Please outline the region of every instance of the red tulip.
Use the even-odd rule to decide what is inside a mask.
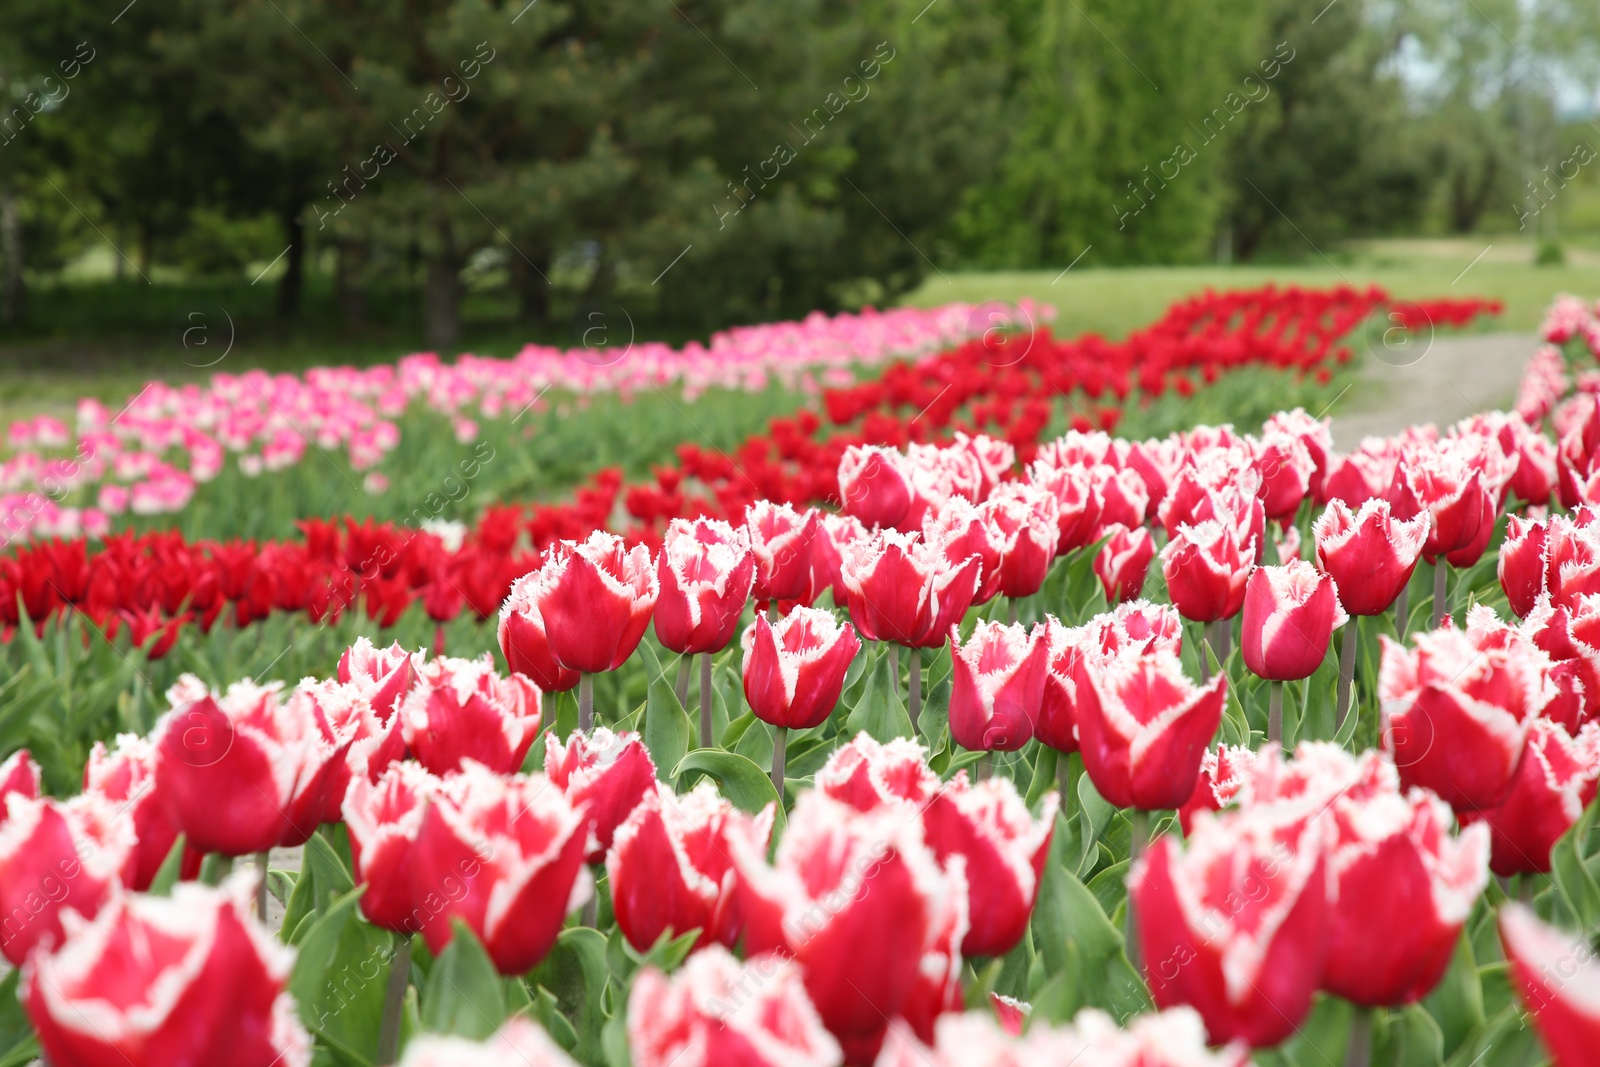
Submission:
[[[545,774],[574,807],[583,811],[596,843],[589,851],[586,862],[602,863],[617,829],[642,800],[656,792],[656,767],[638,734],[629,732],[616,733],[599,726],[589,736],[574,731],[564,748],[553,732],[546,735]]]
[[[868,534],[859,521],[850,516],[825,513],[820,518],[812,549],[812,588],[808,599],[813,602],[826,590],[831,590],[836,606],[845,603],[845,592],[840,574],[844,553],[850,544]]]
[[[1191,833],[1196,817],[1200,811],[1220,811],[1237,797],[1245,783],[1256,760],[1256,753],[1246,747],[1221,744],[1213,751],[1208,751],[1202,759],[1195,789],[1188,800],[1178,808],[1178,818],[1185,836]]]
[[[1526,640],[1504,640],[1491,630],[1493,612],[1481,607],[1473,610],[1466,633],[1451,629],[1415,634],[1410,650],[1383,637],[1379,688],[1383,739],[1396,764],[1404,784],[1432,789],[1459,812],[1497,807],[1506,801],[1523,755],[1529,724],[1552,698],[1553,690],[1543,675],[1548,659]]]
[[[1600,1005],[1596,1004],[1595,991],[1600,988],[1600,965],[1587,938],[1573,938],[1540,921],[1533,911],[1520,903],[1507,903],[1499,914],[1499,930],[1514,981],[1521,999],[1533,1013],[1534,1026],[1557,1067],[1590,1067],[1600,1043]]]
[[[115,897],[90,922],[74,914],[67,920],[68,942],[35,956],[24,977],[24,1004],[48,1061],[61,1067],[161,1067],[178,1064],[205,1064],[209,1067],[308,1067],[312,1058],[310,1038],[299,1023],[293,999],[284,991],[294,957],[251,918],[248,882],[242,876],[219,889],[181,883],[170,898],[127,895]]]
[[[541,608],[548,596],[550,576],[544,569],[518,577],[499,611],[498,642],[510,672],[530,678],[543,692],[564,692],[576,687],[581,680],[579,671],[562,666],[556,659],[548,638]]]
[[[787,504],[775,504],[762,499],[746,509],[746,527],[755,561],[754,598],[760,602],[801,599],[811,593],[811,557],[821,514],[812,508],[800,514]]]
[[[1246,582],[1255,562],[1256,546],[1252,543],[1239,545],[1230,526],[1216,520],[1207,520],[1195,526],[1181,524],[1176,535],[1161,552],[1162,570],[1172,602],[1184,618],[1199,622],[1210,622],[1236,615],[1244,603]]]
[[[1248,668],[1259,676],[1276,682],[1308,678],[1321,664],[1326,655],[1333,631],[1347,621],[1333,580],[1304,561],[1297,560],[1280,567],[1258,567],[1248,579],[1241,623],[1241,653]]]
[[[1525,617],[1532,611],[1539,596],[1546,588],[1546,525],[1529,521],[1518,515],[1509,515],[1505,539],[1499,551],[1497,566],[1498,579],[1508,599],[1512,611],[1519,617]]]
[[[1530,636],[1534,644],[1554,661],[1546,671],[1546,676],[1557,691],[1557,697],[1543,709],[1543,716],[1559,722],[1574,736],[1584,723],[1600,715],[1600,597],[1583,596],[1571,609],[1564,606],[1552,607],[1548,598],[1542,598],[1522,624],[1521,631]]]
[[[480,1043],[462,1037],[420,1034],[408,1042],[399,1067],[576,1067],[576,1062],[537,1024],[519,1016],[512,1016],[492,1035]]]
[[[767,864],[765,844],[754,836],[730,835],[730,853],[738,881],[738,896],[745,927],[744,946],[752,956],[774,951],[795,958],[823,1022],[845,1049],[847,1063],[870,1064],[890,1023],[914,992],[924,954],[938,946],[946,908],[964,904],[965,894],[957,898],[924,841],[921,822],[895,807],[863,814],[816,791],[802,793],[791,814],[772,867]]]
[[[1149,503],[1149,492],[1138,472],[1127,469],[1116,469],[1109,466],[1092,468],[1090,475],[1100,506],[1099,524],[1102,536],[1114,527],[1140,528],[1144,522]]]
[[[131,880],[136,864],[134,825],[115,804],[96,794],[86,794],[62,803],[51,797],[30,798],[14,793],[6,799],[6,821],[0,836],[0,913],[6,918],[0,925],[0,951],[12,965],[20,967],[37,947],[61,943],[63,936],[63,913],[70,911],[91,919],[122,882]]]
[[[586,816],[540,776],[497,775],[471,761],[427,806],[407,863],[412,898],[424,912],[422,934],[435,956],[453,939],[452,920],[461,919],[473,930],[502,974],[523,974],[545,957],[558,935],[568,913],[582,905],[592,893],[591,879],[583,864],[588,833]]]
[[[1586,509],[1582,509],[1576,522],[1557,515],[1549,521],[1545,541],[1546,579],[1552,602],[1559,606],[1576,608],[1584,596],[1600,593],[1600,525],[1583,519]]]
[[[660,593],[654,609],[654,630],[663,647],[682,654],[719,652],[731,643],[755,579],[755,561],[748,545],[747,534],[720,521],[675,519],[668,529],[657,562]]]
[[[798,608],[774,625],[759,613],[743,638],[743,690],[756,717],[772,725],[806,730],[825,721],[839,700],[848,668],[860,649],[860,641],[850,624],[841,624],[831,613],[818,609]]]
[[[1375,616],[1389,610],[1414,573],[1427,535],[1429,519],[1425,512],[1408,521],[1394,519],[1388,501],[1374,498],[1361,505],[1356,514],[1341,500],[1332,500],[1314,525],[1317,567],[1333,579],[1342,610],[1349,616]]]
[[[1039,460],[1030,469],[1030,479],[1033,485],[1053,495],[1057,502],[1057,534],[1056,555],[1063,555],[1090,543],[1099,525],[1101,505],[1089,473],[1081,467],[1051,467]]]
[[[714,946],[695,955],[671,979],[649,966],[635,978],[627,1007],[629,1041],[634,1067],[838,1067],[842,1054],[838,1043],[824,1026],[807,992],[799,966],[777,955],[757,955],[742,964],[723,948]]]
[[[925,750],[918,742],[905,738],[897,738],[881,743],[862,731],[851,741],[835,750],[815,778],[815,788],[835,799],[864,812],[898,801],[907,801],[919,810],[941,785],[939,777],[927,766]]]
[[[959,956],[1002,956],[1018,943],[1028,926],[1049,848],[1060,797],[1048,793],[1036,822],[1009,779],[996,777],[971,786],[964,772],[959,772],[953,780],[934,791],[921,809],[926,841],[941,864],[948,868],[954,856],[963,858],[967,889],[967,928],[961,942]]]
[[[1369,450],[1365,442],[1361,449],[1348,455],[1330,454],[1318,499],[1322,501],[1341,500],[1353,508],[1359,508],[1370,498],[1387,496],[1396,479],[1396,469],[1399,456],[1387,450]],[[1413,512],[1395,517],[1408,518],[1415,516]],[[1369,439],[1370,444],[1377,439]]]
[[[1123,526],[1109,527],[1109,537],[1095,558],[1093,567],[1102,584],[1108,601],[1114,603],[1138,598],[1144,584],[1150,563],[1155,555],[1154,539],[1143,526],[1130,529]]]
[[[1163,653],[1180,656],[1182,647],[1182,619],[1173,608],[1143,600],[1121,603],[1108,612],[1095,616],[1083,627],[1089,647],[1097,648],[1104,655],[1116,655],[1128,650],[1142,654]]]
[[[998,487],[982,508],[1000,534],[999,589],[1008,597],[1026,597],[1036,593],[1042,585],[1054,558],[1058,536],[1058,506],[1053,495],[1022,483],[1007,483]]]
[[[1141,950],[1151,994],[1159,1008],[1188,1004],[1201,1014],[1212,1044],[1240,1039],[1256,1047],[1275,1045],[1292,1035],[1309,1012],[1323,964],[1328,923],[1323,824],[1314,820],[1302,826],[1246,809],[1221,816],[1200,815],[1186,846],[1181,852],[1172,836],[1161,836],[1129,874],[1130,906],[1137,910]]]
[[[970,436],[963,431],[957,430],[954,436],[955,446],[965,450],[973,459],[982,480],[977,499],[985,499],[1016,465],[1016,449],[1009,441],[990,437],[984,434]]]
[[[42,776],[40,769],[33,760],[27,748],[17,750],[0,765],[0,816],[3,816],[5,797],[16,794],[32,799],[40,796]]]
[[[1288,520],[1296,513],[1309,492],[1316,465],[1309,450],[1301,439],[1291,434],[1266,429],[1260,439],[1253,443],[1255,467],[1261,478],[1260,496],[1268,520]]]
[[[155,791],[155,750],[149,740],[130,734],[118,735],[116,750],[108,750],[103,742],[96,742],[90,753],[84,772],[84,793],[98,796],[110,803],[118,814],[131,822],[135,842],[133,868],[126,887],[141,892],[148,889],[175,842],[179,831]],[[185,874],[191,877],[198,872],[199,854],[189,850],[185,857]],[[6,793],[0,791],[0,805],[4,805]],[[4,770],[0,767],[0,778],[5,778]]]
[[[389,724],[395,711],[415,680],[417,667],[423,655],[409,653],[396,642],[387,649],[377,648],[367,637],[361,636],[341,655],[337,674],[338,682],[357,685],[375,713],[384,724]]]
[[[1294,437],[1306,451],[1312,465],[1308,481],[1310,493],[1315,496],[1321,491],[1322,480],[1334,452],[1330,422],[1327,418],[1316,419],[1307,414],[1301,407],[1291,411],[1275,413],[1263,425],[1263,434],[1283,433]]]
[[[1206,1049],[1206,1029],[1199,1015],[1185,1007],[1128,1018],[1124,1030],[1108,1015],[1094,1008],[1081,1009],[1068,1026],[1053,1026],[1036,1018],[1024,1031],[1021,1019],[1013,1020],[1008,998],[991,995],[999,1020],[978,1012],[942,1017],[935,1028],[936,1039],[930,1047],[898,1026],[893,1030],[876,1067],[1033,1067],[1037,1065],[1077,1065],[1081,1067],[1250,1067],[1249,1048],[1238,1041],[1215,1053]]]
[[[840,460],[838,470],[839,495],[845,512],[869,527],[897,527],[902,523],[911,507],[913,489],[907,472],[904,456],[896,450],[879,446],[854,445],[847,448]]]
[[[499,774],[518,771],[541,726],[541,693],[528,678],[514,673],[507,679],[498,675],[488,653],[475,661],[443,656],[421,665],[416,683],[399,710],[404,738],[415,759],[435,775],[447,775],[460,769],[470,759]]]
[[[1462,814],[1463,823],[1486,822],[1491,832],[1491,869],[1503,878],[1522,873],[1548,873],[1551,868],[1551,849],[1595,799],[1600,775],[1600,723],[1588,723],[1575,737],[1557,723],[1537,717],[1530,722],[1526,749],[1507,798],[1497,807]]]
[[[925,513],[922,528],[924,543],[941,545],[945,559],[951,567],[958,567],[975,554],[980,560],[980,582],[972,598],[972,605],[986,604],[1002,591],[1002,559],[1008,537],[995,521],[987,505],[980,507],[961,497],[953,497]]]
[[[871,640],[886,640],[911,647],[929,647],[943,643],[951,627],[964,616],[981,581],[979,556],[975,554],[956,566],[944,558],[943,546],[929,543],[916,534],[902,534],[895,531],[879,531],[848,546],[840,571],[852,620],[863,636]]]
[[[1034,725],[1034,736],[1043,744],[1061,753],[1075,752],[1079,749],[1076,721],[1078,661],[1088,654],[1089,627],[1068,628],[1053,616],[1047,616],[1043,626],[1042,640],[1047,654],[1043,691],[1038,715]]]
[[[1222,719],[1226,678],[1222,673],[1205,686],[1194,686],[1185,676],[1175,655],[1126,653],[1113,657],[1084,659],[1078,666],[1076,723],[1085,770],[1101,795],[1116,806],[1155,810],[1178,808],[1193,794],[1201,760]]]
[[[425,920],[424,908],[413,899],[409,875],[412,852],[428,801],[440,792],[443,784],[418,764],[407,761],[390,766],[375,783],[362,776],[353,779],[341,810],[350,841],[354,879],[367,886],[358,904],[364,916],[374,925],[406,934],[420,932]]]
[[[900,1018],[921,1040],[932,1041],[938,1020],[947,1014],[961,1011],[964,1005],[962,945],[968,932],[967,880],[963,869],[959,865],[947,868],[949,892],[961,894],[962,899],[956,906],[943,909],[941,924],[931,944],[925,949],[913,987],[900,1009]]]
[[[964,646],[959,640],[959,632],[953,628],[949,636],[953,667],[949,708],[949,722],[952,738],[965,749],[984,751],[1016,751],[1030,741],[1043,697],[1048,653],[1041,630],[1031,633],[1022,626],[990,622],[978,624]]]
[[[617,831],[606,860],[609,889],[618,927],[637,951],[646,952],[666,933],[676,936],[698,929],[702,933],[696,945],[702,948],[719,940],[732,946],[740,933],[729,855],[728,834],[735,825],[758,843],[770,839],[775,810],[771,805],[756,816],[744,815],[719,795],[714,784],[706,780],[685,796],[676,796],[666,784],[650,789]]]
[[[526,586],[528,596],[537,597],[538,611],[554,661],[562,667],[584,674],[618,669],[631,655],[649,624],[659,589],[650,550],[639,544],[628,550],[620,538],[598,529],[583,542],[563,541],[548,554],[537,581]]]
[[[1421,453],[1402,466],[1401,473],[1431,517],[1431,526],[1421,554],[1431,564],[1440,557],[1472,545],[1478,538],[1482,524],[1494,522],[1495,502],[1484,487],[1481,471],[1469,465],[1458,453],[1435,450]]]

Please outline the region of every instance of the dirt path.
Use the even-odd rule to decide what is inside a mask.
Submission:
[[[1525,363],[1539,342],[1534,333],[1495,333],[1434,338],[1431,343],[1406,344],[1397,334],[1387,346],[1378,334],[1367,339],[1360,380],[1330,408],[1335,445],[1342,450],[1354,449],[1365,435],[1393,435],[1409,425],[1430,422],[1443,427],[1475,412],[1506,408],[1513,402]]]

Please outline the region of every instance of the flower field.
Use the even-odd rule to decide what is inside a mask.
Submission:
[[[282,376],[219,375],[206,387],[150,386],[120,410],[85,400],[74,428],[45,417],[12,425],[4,474],[10,543],[0,561],[0,796],[0,951],[12,966],[0,989],[0,1065],[586,1065],[602,1067],[1413,1065],[1417,1067],[1600,1064],[1600,807],[1600,308],[1566,297],[1551,309],[1513,409],[1334,450],[1325,412],[1374,312],[1405,328],[1464,326],[1497,308],[1472,299],[1393,306],[1381,290],[1270,288],[1193,297],[1126,339],[1053,337],[1046,309],[950,306],[747,328],[686,349],[554,352]]]

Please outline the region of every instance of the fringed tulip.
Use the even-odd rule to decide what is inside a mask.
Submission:
[[[1053,616],[1047,616],[1043,626],[1042,641],[1046,650],[1046,669],[1039,712],[1034,724],[1034,736],[1043,744],[1061,753],[1076,752],[1079,747],[1076,722],[1078,662],[1089,653],[1085,646],[1088,639],[1088,627],[1071,628],[1064,625]]]
[[[1195,789],[1188,800],[1178,808],[1179,823],[1185,835],[1191,833],[1197,814],[1202,811],[1221,811],[1236,798],[1244,785],[1256,759],[1256,753],[1246,747],[1221,744],[1216,750],[1207,752],[1202,759]]]
[[[377,926],[409,935],[421,931],[427,913],[413,899],[410,875],[413,850],[428,802],[441,791],[441,782],[416,763],[400,762],[387,769],[376,783],[362,777],[353,779],[341,809],[350,841],[354,879],[367,887],[358,904],[365,918]]]
[[[399,704],[415,680],[415,669],[422,656],[410,653],[397,643],[386,649],[376,647],[366,636],[360,636],[340,657],[337,673],[338,682],[356,685],[380,720],[386,724],[390,722]]]
[[[475,661],[442,656],[420,666],[417,681],[399,711],[405,741],[416,760],[434,774],[443,775],[459,770],[467,760],[475,761],[497,773],[512,773],[520,768],[541,724],[541,692],[524,675],[499,676],[488,653]]]
[[[821,515],[815,508],[799,513],[787,504],[775,504],[763,499],[746,509],[745,522],[755,563],[754,598],[759,602],[791,600],[807,597],[812,590],[811,563],[813,544]]]
[[[919,810],[940,786],[940,778],[927,766],[925,749],[914,740],[899,737],[881,743],[862,731],[852,740],[836,749],[815,778],[816,789],[863,812],[899,801],[909,802]]]
[[[1246,666],[1256,675],[1276,682],[1307,678],[1316,671],[1326,656],[1333,631],[1347,621],[1333,580],[1304,561],[1297,560],[1280,567],[1257,567],[1248,580],[1241,622],[1241,652]]]
[[[63,936],[63,914],[69,911],[90,919],[134,872],[136,840],[133,822],[123,817],[119,806],[93,792],[62,802],[50,797],[30,798],[15,793],[6,798],[6,818],[0,829],[0,952],[14,966],[20,967],[37,947],[61,943]]]
[[[1533,1015],[1534,1026],[1557,1067],[1591,1067],[1600,1044],[1600,964],[1587,937],[1572,937],[1542,922],[1530,908],[1518,903],[1507,904],[1499,914],[1499,931],[1517,991]]]
[[[777,955],[757,955],[742,964],[721,947],[712,947],[695,955],[671,978],[649,966],[635,978],[627,1006],[628,1036],[634,1067],[838,1067],[843,1058],[839,1044],[824,1026],[807,992],[799,966]]]
[[[1057,502],[1057,539],[1055,554],[1062,555],[1083,547],[1091,542],[1100,522],[1101,506],[1092,478],[1086,470],[1078,467],[1052,467],[1037,461],[1029,471],[1032,484],[1054,496]]]
[[[646,952],[664,935],[676,936],[700,929],[698,947],[720,941],[731,947],[740,933],[727,836],[733,827],[759,843],[769,840],[775,813],[771,805],[755,816],[744,815],[719,795],[714,784],[706,780],[688,794],[677,797],[666,784],[651,789],[617,831],[606,859],[610,894],[618,928],[638,952]]]
[[[554,661],[564,668],[584,674],[616,670],[631,656],[649,623],[659,590],[655,567],[648,549],[639,544],[628,550],[621,538],[598,529],[583,542],[563,541],[549,552],[537,580],[526,587],[529,594],[538,596],[538,611]]]
[[[1431,521],[1422,552],[1423,558],[1432,564],[1440,557],[1470,546],[1477,540],[1484,522],[1493,523],[1495,505],[1484,486],[1481,472],[1470,466],[1456,453],[1435,452],[1420,454],[1402,468],[1418,500],[1430,515]]]
[[[842,692],[845,674],[861,646],[852,626],[840,623],[831,613],[817,609],[798,608],[774,625],[759,614],[743,639],[743,689],[753,712],[763,721],[776,726],[795,729],[807,729],[821,724],[834,709]]]
[[[982,507],[1000,534],[999,586],[1001,592],[1008,597],[1027,597],[1039,591],[1054,559],[1058,535],[1058,507],[1055,496],[1022,483],[1007,483],[998,487]]]
[[[747,532],[719,521],[700,519],[693,522],[676,518],[668,528],[657,562],[659,593],[653,614],[655,631],[663,647],[684,655],[719,652],[732,642],[755,578],[755,559],[749,548]]]
[[[425,912],[422,933],[431,952],[438,954],[453,939],[452,921],[462,919],[477,937],[502,975],[524,974],[548,954],[568,915],[591,897],[592,879],[583,864],[588,836],[587,817],[541,776],[501,776],[469,761],[441,793],[428,802],[407,863],[412,899]]]
[[[639,803],[656,791],[657,770],[639,735],[631,732],[615,733],[601,726],[588,735],[575,731],[563,747],[553,732],[546,735],[545,774],[575,808],[582,809],[596,843],[588,852],[587,863],[601,863],[610,847],[617,829]]]
[[[848,546],[840,573],[852,620],[864,637],[919,648],[943,644],[951,627],[964,616],[981,582],[981,559],[976,553],[956,566],[944,557],[943,546],[926,542],[920,535],[881,530]]]
[[[1497,563],[1497,577],[1509,601],[1511,611],[1519,617],[1526,617],[1533,609],[1540,595],[1546,588],[1546,526],[1517,515],[1509,515],[1505,539],[1499,551]]]
[[[148,889],[180,833],[155,789],[155,749],[149,741],[131,734],[117,736],[115,750],[108,750],[103,742],[96,742],[90,753],[84,772],[84,793],[100,796],[112,805],[119,816],[130,819],[135,839],[135,855],[127,888],[141,892]],[[199,855],[191,849],[186,852],[183,871],[189,878],[198,872]],[[5,793],[0,792],[0,812],[4,811]]]
[[[971,601],[974,606],[986,603],[1002,592],[1002,557],[1008,538],[995,521],[987,505],[980,507],[960,497],[953,497],[925,513],[922,530],[925,543],[940,545],[946,560],[951,567],[959,567],[975,554],[980,560],[980,581]]]
[[[1230,526],[1216,520],[1207,520],[1195,526],[1181,524],[1176,535],[1161,552],[1162,570],[1172,602],[1183,617],[1192,621],[1205,622],[1231,618],[1238,613],[1244,602],[1246,583],[1254,564],[1257,549],[1253,543],[1239,545]]]
[[[1563,726],[1543,718],[1532,719],[1525,751],[1508,795],[1500,805],[1477,812],[1463,812],[1463,823],[1486,822],[1491,834],[1491,869],[1503,878],[1525,873],[1548,873],[1551,869],[1551,849],[1595,800],[1600,776],[1600,723],[1588,723],[1574,738]]]
[[[1155,542],[1148,530],[1142,527],[1115,526],[1108,528],[1109,536],[1095,558],[1093,565],[1095,573],[1101,582],[1108,601],[1112,604],[1137,598],[1144,586],[1149,566],[1155,555]]]
[[[249,916],[249,880],[240,875],[220,889],[180,884],[169,898],[127,895],[115,898],[90,921],[75,915],[67,917],[67,942],[35,956],[24,977],[24,1004],[48,1061],[60,1067],[165,1067],[181,1064],[204,1064],[208,1067],[307,1067],[312,1061],[311,1040],[297,1019],[295,1003],[286,991],[294,955]]]
[[[1022,626],[990,622],[978,624],[965,644],[960,642],[958,631],[951,629],[950,645],[953,667],[949,708],[950,735],[961,747],[977,751],[1015,751],[1031,740],[1042,700],[1049,652],[1038,629],[1031,633]]]
[[[16,794],[32,799],[39,798],[41,791],[42,774],[38,764],[34,762],[28,749],[24,748],[14,753],[0,765],[0,812],[3,812],[3,805],[6,797]]]
[[[839,495],[845,512],[868,527],[894,528],[899,526],[910,510],[913,490],[906,469],[905,457],[898,450],[876,446],[857,446],[847,448],[840,460],[838,470]]]
[[[1293,517],[1309,493],[1316,465],[1308,448],[1298,437],[1285,433],[1268,430],[1254,443],[1255,467],[1261,478],[1260,496],[1267,520],[1287,520]]]
[[[1317,568],[1332,577],[1342,610],[1350,616],[1375,616],[1387,611],[1410,580],[1420,558],[1430,522],[1425,511],[1409,521],[1394,519],[1388,501],[1374,498],[1361,505],[1355,514],[1342,500],[1333,500],[1314,524]]]
[[[530,678],[543,692],[563,692],[575,688],[580,682],[580,671],[566,667],[557,661],[551,647],[541,609],[547,594],[550,575],[541,570],[524,575],[515,581],[500,610],[498,629],[498,642],[510,672]]]

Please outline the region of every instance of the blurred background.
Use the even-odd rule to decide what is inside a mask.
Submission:
[[[1319,284],[1379,282],[1398,296],[1487,295],[1507,301],[1506,326],[1529,329],[1556,291],[1593,292],[1600,277],[1600,4],[1586,0],[592,0],[6,0],[0,8],[0,340],[0,405],[28,406],[91,389],[113,397],[149,375],[200,378],[226,350],[230,368],[389,360],[409,350],[511,354],[526,341],[579,345],[599,309],[644,337],[681,341],[721,326],[859,306],[1034,296],[1060,309],[1059,332],[1126,333],[1187,292],[1273,280]]]

